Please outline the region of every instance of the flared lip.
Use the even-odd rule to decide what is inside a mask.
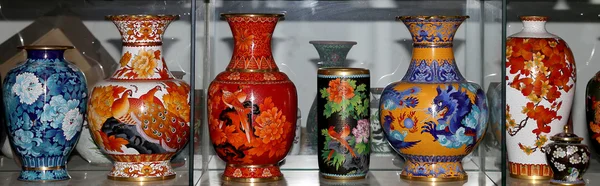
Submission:
[[[65,50],[72,49],[76,48],[74,46],[62,45],[26,45],[24,46],[19,46],[16,48],[23,50]]]
[[[232,17],[280,17],[278,18],[283,17],[286,15],[283,13],[220,13],[221,17],[229,18]]]
[[[341,41],[325,40],[312,40],[314,41],[309,41],[309,44],[329,44],[346,45],[355,45],[358,43],[354,41]]]
[[[133,19],[159,19],[172,20],[179,19],[180,15],[157,14],[121,14],[119,15],[107,15],[104,17],[108,20],[114,20]]]
[[[526,15],[522,16],[519,16],[519,19],[522,21],[546,21],[550,18],[547,16],[531,15]]]
[[[426,21],[427,20],[440,20],[455,19],[459,19],[464,20],[470,18],[470,16],[466,15],[447,16],[443,15],[430,15],[426,16],[424,15],[414,16],[408,15],[406,16],[398,16],[397,15],[396,20],[401,21],[415,19]]]

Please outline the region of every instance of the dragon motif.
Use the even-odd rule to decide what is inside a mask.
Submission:
[[[471,151],[484,131],[487,118],[487,107],[484,93],[481,89],[473,90],[476,91],[476,98],[473,103],[464,89],[460,88],[456,89],[452,86],[448,86],[443,90],[439,85],[436,90],[438,95],[434,99],[435,107],[429,108],[429,112],[437,118],[437,123],[433,121],[427,121],[422,128],[421,133],[429,133],[434,137],[434,141],[438,141],[443,146],[450,148],[459,148],[466,144],[466,151]]]

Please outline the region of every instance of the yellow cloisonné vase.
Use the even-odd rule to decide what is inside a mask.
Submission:
[[[401,16],[396,19],[403,21],[410,31],[413,41],[413,52],[410,67],[401,81],[392,83],[384,89],[380,102],[380,118],[384,132],[389,142],[397,152],[405,158],[406,162],[400,176],[404,179],[426,181],[452,181],[467,180],[467,175],[462,166],[461,160],[475,148],[482,138],[486,127],[488,112],[485,94],[479,85],[469,82],[463,78],[457,67],[452,48],[453,37],[460,24],[469,16]]]

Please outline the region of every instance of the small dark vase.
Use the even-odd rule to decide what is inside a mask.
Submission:
[[[550,166],[553,172],[553,176],[550,182],[554,184],[567,185],[586,185],[582,177],[589,166],[590,162],[590,153],[588,147],[584,144],[579,143],[584,139],[574,134],[569,132],[569,125],[564,125],[564,132],[557,134],[550,138],[553,142],[544,147],[547,162]]]
[[[586,115],[587,127],[588,131],[589,143],[593,150],[595,151],[596,155],[600,155],[600,72],[597,72],[594,77],[589,80],[586,89],[586,103],[585,101],[586,109]]]
[[[314,45],[319,55],[319,59],[318,68],[336,68],[345,66],[346,57],[351,48],[358,43],[351,41],[309,41],[309,43]],[[318,118],[317,111],[317,106],[318,94],[314,100],[309,112],[307,120],[306,130],[308,134],[308,139],[305,139],[308,143],[302,147],[301,154],[317,154],[317,140],[319,132],[318,133],[317,118]]]

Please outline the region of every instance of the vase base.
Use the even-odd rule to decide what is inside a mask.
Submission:
[[[366,174],[360,175],[350,175],[352,176],[344,175],[339,175],[323,173],[320,173],[321,177],[326,179],[337,180],[357,180],[364,179],[366,178]]]
[[[108,179],[120,181],[145,182],[143,181],[156,181],[163,180],[174,179],[176,174],[172,168],[169,159],[164,161],[142,162],[115,162],[113,166],[112,171],[107,175]]]
[[[530,180],[547,180],[551,179],[553,175],[550,166],[546,164],[527,164],[517,163],[509,161],[508,163],[509,169],[510,177],[519,179]]]
[[[241,165],[227,164],[224,172],[221,178],[226,181],[241,182],[251,183],[270,182],[276,181],[283,180],[283,175],[280,170],[279,166],[275,164],[259,165]]]
[[[406,159],[405,165],[401,173],[400,178],[407,180],[419,181],[436,182],[443,182],[460,181],[467,180],[468,176],[464,170],[461,161],[464,156],[422,156],[404,155]]]
[[[510,177],[513,178],[528,180],[549,180],[553,177],[549,176],[540,176],[530,175],[532,176],[524,175],[510,174]]]
[[[67,172],[65,168],[65,166],[59,166],[55,167],[25,167],[20,173],[18,180],[22,181],[41,182],[49,182],[56,181],[67,180],[71,178],[69,174]]]
[[[584,180],[580,180],[572,182],[568,182],[560,180],[556,180],[552,179],[551,181],[550,179],[550,183],[554,185],[560,185],[569,186],[573,186],[586,185]]]

